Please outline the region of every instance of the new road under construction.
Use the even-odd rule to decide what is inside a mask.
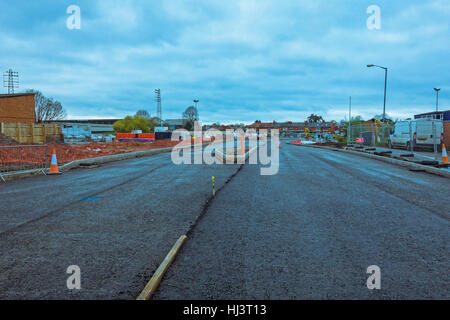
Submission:
[[[0,258],[0,299],[127,299],[131,300],[206,299],[449,299],[450,181],[449,177],[397,164],[398,159],[383,156],[390,161],[379,160],[378,155],[350,146],[343,148],[295,143],[287,139],[276,143],[269,139],[266,145],[270,154],[278,154],[276,173],[264,175],[261,170],[269,163],[251,163],[253,146],[237,142],[237,157],[242,153],[245,163],[213,164],[175,164],[171,150],[113,161],[96,162],[93,166],[77,166],[65,171],[59,158],[55,162],[60,175],[39,175],[6,181],[0,185],[0,245],[3,249]],[[381,280],[370,290],[368,272],[374,265],[381,275]],[[192,149],[194,158],[210,146],[206,144]],[[78,272],[74,290],[70,290],[72,269]],[[51,158],[53,151],[49,149],[47,159]],[[445,172],[446,168],[432,168]]]

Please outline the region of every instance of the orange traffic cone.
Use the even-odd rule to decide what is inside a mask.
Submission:
[[[61,172],[59,172],[57,161],[56,152],[55,148],[54,150],[53,148],[53,152],[51,160],[51,164],[49,174],[52,175],[61,174]]]
[[[448,163],[449,161],[449,159],[446,151],[445,144],[443,144],[442,147],[442,162],[444,162]]]

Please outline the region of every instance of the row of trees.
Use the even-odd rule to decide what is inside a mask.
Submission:
[[[159,125],[155,120],[151,118],[150,114],[145,110],[140,110],[133,116],[128,116],[123,119],[118,121],[113,124],[114,130],[117,132],[123,133],[130,132],[136,130],[141,130],[145,133],[150,132],[157,126]],[[183,112],[182,117],[183,123],[183,127],[188,130],[192,130],[194,127],[194,122],[199,120],[199,118],[197,109],[193,106],[190,106]]]
[[[113,124],[114,131],[121,133],[125,133],[130,132],[136,130],[142,130],[143,133],[148,133],[152,131],[157,124],[151,117],[149,113],[145,110],[140,110],[133,116],[128,116],[121,120],[117,121]]]

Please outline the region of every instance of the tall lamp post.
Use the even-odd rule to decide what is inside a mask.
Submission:
[[[347,144],[351,144],[351,113],[352,99],[351,95],[349,98],[349,122],[347,136]]]
[[[382,124],[383,122],[382,129],[382,141],[384,145],[385,137],[384,132],[385,128],[385,124],[386,112],[385,113],[386,105],[386,98],[387,80],[387,76],[388,68],[386,67],[381,66],[372,64],[370,64],[366,66],[369,68],[374,67],[376,67],[381,68],[385,70],[385,79],[384,96],[383,115]]]
[[[438,101],[439,91],[442,89],[438,88],[434,88],[434,89],[436,92],[436,112],[438,112]]]

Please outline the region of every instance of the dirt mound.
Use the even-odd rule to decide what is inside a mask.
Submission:
[[[13,139],[5,135],[0,133],[0,145],[18,145],[19,143]]]
[[[173,147],[181,143],[178,141],[172,141],[168,138],[163,140],[157,140],[153,143],[131,142],[124,142],[102,143],[93,142],[93,143],[77,145],[67,144],[48,144],[49,150],[49,156],[50,158],[54,149],[56,151],[58,163],[62,164],[77,160],[99,157],[123,153],[147,150]]]
[[[346,143],[336,142],[325,142],[327,143],[323,143],[319,145],[333,147],[341,149],[347,146],[347,144]]]

